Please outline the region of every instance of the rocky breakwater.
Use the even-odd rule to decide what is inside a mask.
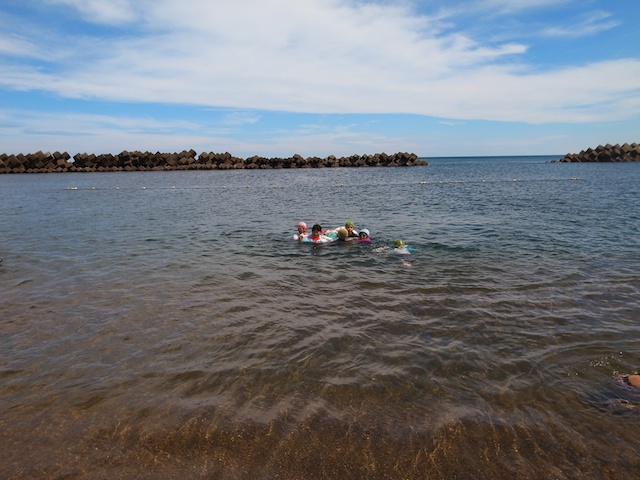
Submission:
[[[67,172],[74,165],[68,161],[72,157],[67,153],[54,152],[54,154],[39,152],[32,154],[26,154],[10,155],[4,154],[0,155],[0,173],[24,173],[47,172]]]
[[[577,154],[568,154],[558,162],[631,162],[640,161],[640,145],[634,143],[630,144],[626,143],[621,146],[617,144],[613,146],[609,144],[603,146],[601,145],[594,149],[590,148],[584,150]]]
[[[383,153],[369,155],[342,157],[331,156],[324,158],[314,157],[304,158],[297,154],[288,158],[268,158],[257,156],[244,159],[234,156],[229,153],[203,153],[199,155],[193,150],[176,153],[168,153],[132,152],[124,151],[119,154],[96,154],[78,153],[71,158],[68,153],[55,152],[54,154],[39,152],[32,154],[0,155],[0,173],[41,173],[86,172],[142,171],[175,170],[216,170],[239,169],[314,168],[351,167],[382,167],[427,165],[426,161],[420,159],[414,153],[397,153],[390,155]]]

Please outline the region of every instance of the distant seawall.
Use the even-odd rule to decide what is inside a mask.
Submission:
[[[568,154],[557,162],[633,162],[640,161],[640,146],[635,143],[630,144],[626,143],[621,146],[617,144],[613,146],[609,144],[603,146],[601,145],[594,149],[590,148],[584,150],[577,154]]]
[[[0,174],[36,173],[91,172],[195,170],[267,169],[290,168],[372,167],[383,167],[427,165],[426,161],[419,159],[415,153],[397,153],[389,155],[382,153],[370,155],[356,155],[338,158],[334,156],[323,158],[314,157],[304,158],[297,154],[287,158],[268,158],[257,156],[244,159],[233,156],[229,153],[202,153],[198,156],[194,150],[177,153],[155,153],[135,151],[131,152],[124,151],[118,155],[106,154],[99,155],[80,153],[71,157],[67,152],[44,153],[40,151],[32,154],[0,155]]]

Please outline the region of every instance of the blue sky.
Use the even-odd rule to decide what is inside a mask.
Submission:
[[[37,150],[118,154],[121,150],[227,152],[244,158],[255,155],[270,157],[348,155],[406,151],[427,157],[445,156],[565,154],[604,144],[640,142],[640,1],[630,0],[202,0],[3,0],[0,6],[0,153],[31,153]]]

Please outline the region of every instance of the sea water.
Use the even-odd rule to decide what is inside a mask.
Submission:
[[[0,472],[1,478],[572,478],[630,478],[640,467],[640,393],[615,381],[617,376],[640,370],[640,164],[565,164],[549,162],[560,157],[504,157],[496,158],[436,158],[423,167],[1,175],[0,180]],[[291,239],[298,221],[334,229],[349,220],[371,232],[373,244],[300,245]],[[415,250],[402,262],[390,250],[397,237]]]

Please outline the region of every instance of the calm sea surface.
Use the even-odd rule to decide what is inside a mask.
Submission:
[[[426,167],[388,168],[0,175],[0,477],[5,479],[336,478],[485,479],[628,479],[640,472],[640,392],[619,384],[615,376],[640,370],[640,164],[556,164],[548,157],[430,159]],[[371,231],[374,245],[299,245],[291,239],[298,220],[334,229],[348,220]],[[402,238],[415,249],[405,263],[388,253],[395,238]]]

